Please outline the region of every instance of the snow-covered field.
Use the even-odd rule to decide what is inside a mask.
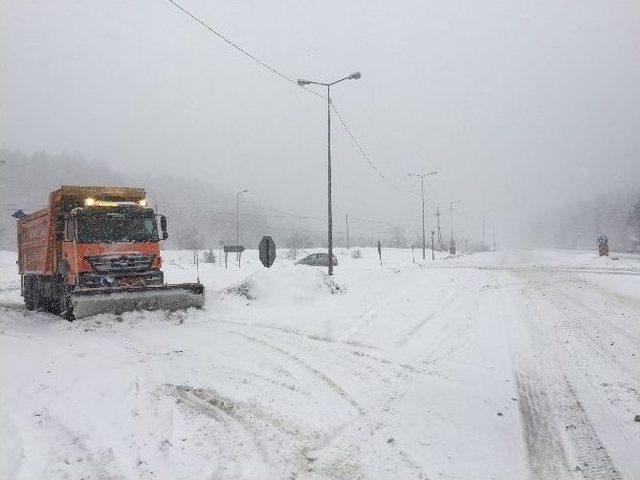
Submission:
[[[104,315],[70,323],[50,315],[23,310],[13,252],[0,252],[0,479],[529,479],[640,479],[640,406],[640,257],[598,258],[594,252],[546,251],[493,252],[413,263],[411,251],[386,249],[381,267],[374,249],[363,249],[363,258],[354,259],[340,251],[333,280],[314,267],[296,266],[281,253],[274,267],[264,270],[253,251],[244,254],[242,269],[200,263],[200,276],[208,291],[204,311],[131,313],[120,316]],[[166,278],[170,283],[195,279],[191,252],[164,252]]]

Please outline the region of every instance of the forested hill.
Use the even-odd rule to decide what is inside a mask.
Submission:
[[[98,185],[141,186],[147,190],[151,204],[168,217],[170,236],[166,247],[190,249],[216,248],[222,243],[235,243],[235,193],[220,191],[203,181],[187,181],[169,176],[154,177],[137,173],[125,176],[112,170],[106,165],[88,161],[79,155],[58,154],[54,155],[43,152],[28,154],[0,149],[0,249],[15,250],[15,219],[11,216],[18,208],[28,213],[44,207],[48,200],[48,193],[60,186],[77,184]],[[267,215],[268,207],[257,203],[247,195],[243,200],[240,222],[241,242],[253,249],[264,234],[272,235],[279,244],[284,246],[291,235],[296,232],[306,234],[313,244],[321,242],[322,230],[315,232],[315,225],[300,227],[282,215],[277,216]]]

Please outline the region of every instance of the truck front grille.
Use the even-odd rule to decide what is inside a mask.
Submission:
[[[152,270],[145,272],[113,273],[108,273],[87,272],[79,274],[79,285],[83,288],[99,288],[112,287],[116,288],[120,287],[161,285],[164,283],[162,271],[156,270]]]
[[[95,271],[100,273],[121,272],[141,272],[149,269],[154,259],[154,255],[131,253],[119,254],[92,256],[86,257]]]

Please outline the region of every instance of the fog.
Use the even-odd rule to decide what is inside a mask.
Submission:
[[[448,205],[457,200],[455,223],[461,234],[478,240],[485,214],[488,228],[496,227],[500,244],[526,241],[529,221],[568,206],[603,196],[627,195],[637,189],[640,167],[640,3],[591,1],[483,2],[426,1],[288,2],[263,1],[223,2],[184,0],[181,4],[241,46],[288,77],[330,81],[360,70],[363,78],[334,86],[332,95],[347,124],[384,179],[372,168],[334,115],[332,129],[334,216],[343,220],[345,213],[377,222],[386,229],[403,224],[408,237],[415,238],[420,219],[419,182],[408,173],[439,171],[426,180],[428,230],[432,230],[436,205],[443,211],[443,228],[448,229]],[[235,192],[248,188],[247,201],[265,213],[282,211],[301,216],[326,216],[326,102],[250,60],[165,0],[114,1],[10,0],[0,3],[0,147],[23,152],[77,153],[91,163],[137,179],[165,176],[204,182],[234,202]],[[69,170],[66,184],[78,181]]]

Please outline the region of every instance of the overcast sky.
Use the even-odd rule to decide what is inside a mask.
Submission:
[[[640,1],[631,1],[383,1],[225,1],[181,0],[182,4],[248,50],[292,78],[332,80],[358,70],[363,78],[336,85],[333,94],[337,106],[375,163],[395,187],[381,180],[360,154],[336,120],[333,132],[335,216],[345,214],[396,222],[416,222],[418,215],[417,181],[406,175],[411,172],[438,170],[441,175],[428,179],[428,210],[431,215],[436,204],[446,210],[450,200],[459,200],[460,229],[479,233],[482,212],[504,232],[517,229],[513,219],[594,195],[633,188],[640,178]],[[326,210],[326,106],[322,100],[281,79],[238,53],[164,0],[3,0],[0,4],[0,147],[26,151],[77,152],[119,170],[151,171],[207,180],[232,192],[249,187],[252,200],[299,214],[322,215]]]

